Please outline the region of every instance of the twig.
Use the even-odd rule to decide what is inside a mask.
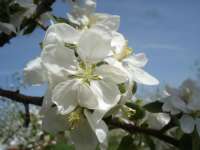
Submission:
[[[30,121],[30,117],[29,104],[27,103],[24,104],[25,110],[24,123],[24,127],[26,127],[26,129],[29,125]]]
[[[114,126],[114,128],[120,128],[125,130],[132,134],[139,133],[146,134],[144,135],[149,135],[155,137],[172,145],[177,147],[179,146],[179,142],[176,138],[175,140],[174,138],[164,134],[158,130],[146,128],[144,128],[136,126],[133,124],[125,122],[122,120],[118,118],[110,118],[107,120],[105,120],[107,124]]]
[[[43,97],[32,96],[28,96],[20,93],[17,91],[13,91],[5,90],[0,88],[0,96],[5,97],[17,102],[25,104],[31,104],[35,105],[40,106],[42,105]]]

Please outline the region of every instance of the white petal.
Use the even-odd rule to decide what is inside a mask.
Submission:
[[[88,84],[84,83],[81,83],[77,85],[78,96],[77,98],[79,99],[77,99],[79,103],[80,106],[90,109],[97,109],[99,107],[98,104],[99,106],[98,102],[98,98],[95,94],[93,90]]]
[[[42,120],[42,127],[45,131],[55,134],[59,132],[63,131],[67,129],[66,116],[65,116],[58,114],[57,115],[57,111],[56,107],[51,107],[53,108],[49,108],[48,111],[47,110],[44,114],[44,118]]]
[[[50,26],[46,32],[45,39],[44,37],[43,45],[44,47],[48,45],[48,44],[52,44],[56,42],[57,42],[57,40],[61,42],[72,43],[77,43],[77,42],[80,37],[80,33],[79,31],[75,29],[71,26],[65,23],[57,23],[59,24],[54,24]]]
[[[98,97],[99,108],[98,109],[106,112],[107,111],[113,107],[119,102],[120,98],[120,92],[117,85],[116,85],[112,82],[100,80],[97,81],[93,81],[89,84],[91,84],[91,90],[92,88]]]
[[[165,87],[165,88],[168,94],[171,95],[179,97],[177,96],[179,96],[179,92],[181,92],[179,90],[172,87],[168,85]]]
[[[84,9],[85,7],[85,13],[89,16],[90,14],[91,16],[94,11],[95,11],[96,7],[96,0],[85,0],[85,5]]]
[[[170,96],[171,101],[170,101],[174,108],[175,108],[183,112],[187,113],[188,112],[186,104],[183,100],[178,97],[174,96]]]
[[[95,134],[88,123],[88,121],[86,120],[82,120],[78,127],[71,131],[71,136],[72,140],[74,143],[76,150],[95,150],[97,145],[97,139]]]
[[[128,80],[128,76],[127,76],[126,72],[125,72],[119,68],[109,65],[102,65],[98,67],[96,67],[95,72],[97,74],[103,77],[103,79],[109,80],[115,82],[113,83],[119,84],[127,81]]]
[[[108,144],[107,141],[108,128],[106,124],[102,120],[98,121],[98,117],[97,119],[96,116],[89,112],[90,111],[85,110],[84,113],[86,117],[87,118],[90,125],[96,135],[99,142],[103,147],[107,147]]]
[[[183,115],[180,120],[181,129],[184,130],[182,131],[189,134],[193,132],[195,123],[194,120],[191,116],[187,115]]]
[[[69,80],[65,82],[63,82],[61,83],[56,86],[53,91],[52,96],[52,100],[56,105],[57,103],[58,111],[62,114],[67,114],[74,110],[76,108],[77,104],[77,92],[76,87],[78,83],[78,81],[74,80]]]
[[[53,104],[52,99],[52,88],[48,87],[48,88],[44,96],[42,106],[40,112],[40,114],[43,114],[41,115],[45,114],[52,105]]]
[[[177,109],[172,106],[170,102],[165,102],[162,107],[162,110],[165,112],[169,112],[173,115],[177,115],[176,114],[180,113],[180,110]]]
[[[197,131],[200,137],[200,118],[196,118],[195,122]]]
[[[143,67],[147,64],[148,60],[145,54],[143,53],[137,53],[139,54],[134,54],[125,59],[124,62],[126,62],[130,64],[131,65],[139,67]]]
[[[105,14],[99,13],[95,13],[92,19],[92,20],[95,26],[96,25],[101,25],[107,28],[112,31],[117,31],[119,27],[120,23],[120,16],[114,15]]]
[[[58,42],[54,44],[50,44],[45,47],[44,48],[41,55],[42,60],[45,67],[48,67],[49,64],[51,68],[51,65],[57,65],[62,68],[68,69],[69,70],[73,70],[75,68],[76,62],[76,58],[73,50],[67,48],[63,45]]]
[[[174,107],[172,103],[171,104],[171,99],[168,97],[163,99],[164,105],[163,103],[162,110],[165,112],[169,112],[173,115],[175,115],[181,112],[180,111],[180,110]]]
[[[96,63],[103,60],[105,58],[106,58],[111,51],[111,46],[110,44],[111,40],[111,36],[108,31],[104,30],[103,26],[102,28],[96,28],[91,30],[87,30],[81,37],[79,42],[79,46],[77,50],[78,53],[81,58],[86,62],[92,63]]]
[[[170,120],[170,116],[168,114],[164,113],[149,113],[148,118],[147,120],[150,127],[151,128],[159,130],[163,128],[164,126],[168,124]]]
[[[112,32],[112,36],[113,36],[111,43],[111,45],[114,49],[114,54],[118,54],[122,53],[122,52],[126,45],[126,40],[122,34],[117,32]]]
[[[16,27],[15,29],[14,25],[8,23],[0,22],[0,31],[1,31],[8,34],[12,32],[16,33]]]
[[[137,81],[135,82],[147,85],[158,85],[159,83],[159,81],[155,78],[143,70],[134,66],[130,65],[132,66],[128,65],[130,66],[127,68],[129,72],[129,76],[132,81]]]
[[[43,68],[41,62],[41,58],[39,57],[35,59],[31,61],[30,61],[24,69],[24,82],[28,84],[41,84],[45,82],[46,81],[47,81],[44,69]]]

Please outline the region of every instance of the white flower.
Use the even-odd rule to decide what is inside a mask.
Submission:
[[[142,69],[146,64],[148,61],[144,53],[134,54],[130,55],[130,50],[131,49],[127,48],[127,43],[123,36],[120,34],[115,32],[115,35],[113,36],[112,43],[111,42],[113,49],[113,55],[115,58],[116,59],[112,58],[107,59],[107,61],[109,64],[113,64],[119,68],[122,69],[127,72],[130,81],[134,81],[138,83],[149,85],[155,85],[159,84],[159,81],[155,78],[146,72]]]
[[[76,1],[70,0],[66,0],[70,5],[71,6],[71,10],[70,13],[67,14],[69,20],[73,23],[83,27],[85,29],[90,28],[96,26],[102,26],[114,31],[117,31],[119,27],[120,20],[120,16],[107,14],[103,13],[95,13],[96,5],[96,0],[74,0]]]
[[[97,117],[98,115],[94,113],[93,114],[91,113],[87,110],[83,110],[84,112],[80,114],[79,123],[75,128],[71,130],[69,127],[70,125],[69,119],[74,119],[69,117],[74,117],[71,115],[62,115],[57,113],[56,107],[49,107],[48,111],[46,111],[43,119],[43,123],[42,126],[45,131],[55,134],[64,131],[68,129],[70,129],[70,134],[71,138],[75,145],[76,149],[77,150],[81,150],[83,149],[88,150],[92,150],[96,149],[97,144],[100,143],[101,150],[106,150],[107,146],[107,135],[108,129],[106,124],[101,120],[99,121]]]
[[[166,89],[168,96],[162,99],[163,104],[164,103],[162,108],[163,110],[164,111],[169,112],[174,115],[178,114],[179,113],[183,113],[183,115],[180,120],[180,124],[182,129],[185,133],[191,133],[194,129],[194,128],[196,124],[196,128],[200,136],[200,100],[199,102],[200,92],[199,94],[200,89],[197,85],[195,81],[189,79],[185,81],[182,84],[179,89],[172,88],[168,86]]]
[[[184,132],[189,134],[193,132],[193,131],[196,126],[196,129],[199,135],[200,135],[200,117],[193,117],[189,115],[185,114],[187,115],[183,115],[180,120],[180,124],[181,128],[183,131]]]
[[[54,67],[54,71],[64,78],[61,78],[62,82],[61,82],[54,88],[53,93],[53,102],[57,104],[60,112],[64,114],[68,113],[72,111],[78,106],[85,107],[89,109],[106,111],[118,103],[120,96],[117,84],[125,82],[127,78],[126,74],[115,67],[111,65],[106,64],[100,65],[95,65],[102,61],[107,57],[111,50],[110,43],[110,39],[109,35],[106,30],[96,29],[87,30],[81,34],[71,27],[65,24],[57,24],[50,27],[47,32],[46,37],[44,41],[44,50],[41,56],[43,63],[47,70],[52,70]],[[74,50],[64,46],[64,44],[76,44],[77,48],[76,50],[79,57],[74,56]]]
[[[51,101],[57,104],[59,112],[62,114],[68,114],[74,111],[78,107],[82,107],[94,110],[102,114],[98,116],[100,120],[106,112],[118,103],[121,94],[118,88],[118,84],[127,81],[126,73],[111,65],[105,64],[97,64],[104,60],[109,54],[111,50],[110,43],[110,36],[107,30],[99,27],[84,31],[85,32],[78,32],[70,26],[66,24],[56,24],[51,26],[48,30],[43,43],[44,49],[42,52],[41,57],[28,64],[28,65],[25,69],[25,77],[29,83],[36,84],[47,82],[49,83],[49,89],[44,99],[44,105],[48,105],[46,108],[51,104]],[[79,55],[75,57],[75,51]],[[42,79],[43,75],[47,78]]]

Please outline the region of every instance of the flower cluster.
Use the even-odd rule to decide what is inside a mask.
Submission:
[[[147,62],[146,56],[142,53],[138,54],[134,54],[131,48],[128,47],[128,43],[122,34],[118,32],[120,17],[115,15],[95,13],[96,4],[95,0],[75,1],[70,1],[73,10],[68,15],[68,19],[73,23],[80,27],[76,28],[66,23],[56,23],[51,25],[47,31],[42,45],[43,49],[39,57],[28,63],[24,70],[25,82],[32,85],[48,83],[48,89],[45,95],[41,112],[43,116],[43,126],[44,130],[55,134],[66,130],[70,131],[70,136],[77,150],[94,150],[98,143],[101,149],[107,149],[107,138],[108,128],[103,118],[110,110],[118,104],[123,103],[132,97],[132,88],[136,82],[141,84],[154,85],[159,83],[157,79],[146,73],[143,69]],[[120,88],[123,84],[124,90]]]
[[[195,127],[199,135],[200,135],[200,103],[199,99],[200,95],[199,90],[200,92],[200,87],[198,86],[196,82],[190,79],[186,79],[180,87],[179,89],[176,89],[168,86],[166,89],[167,93],[168,96],[162,99],[162,100],[164,103],[163,108],[162,106],[163,111],[168,112],[169,112],[173,115],[182,114],[181,118],[179,120],[182,131],[189,134],[190,133],[192,133]]]

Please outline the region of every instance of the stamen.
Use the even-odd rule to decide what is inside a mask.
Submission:
[[[72,130],[76,129],[79,125],[81,120],[82,114],[83,113],[82,108],[77,108],[76,110],[72,112],[67,116],[67,120],[69,124],[69,128]]]

